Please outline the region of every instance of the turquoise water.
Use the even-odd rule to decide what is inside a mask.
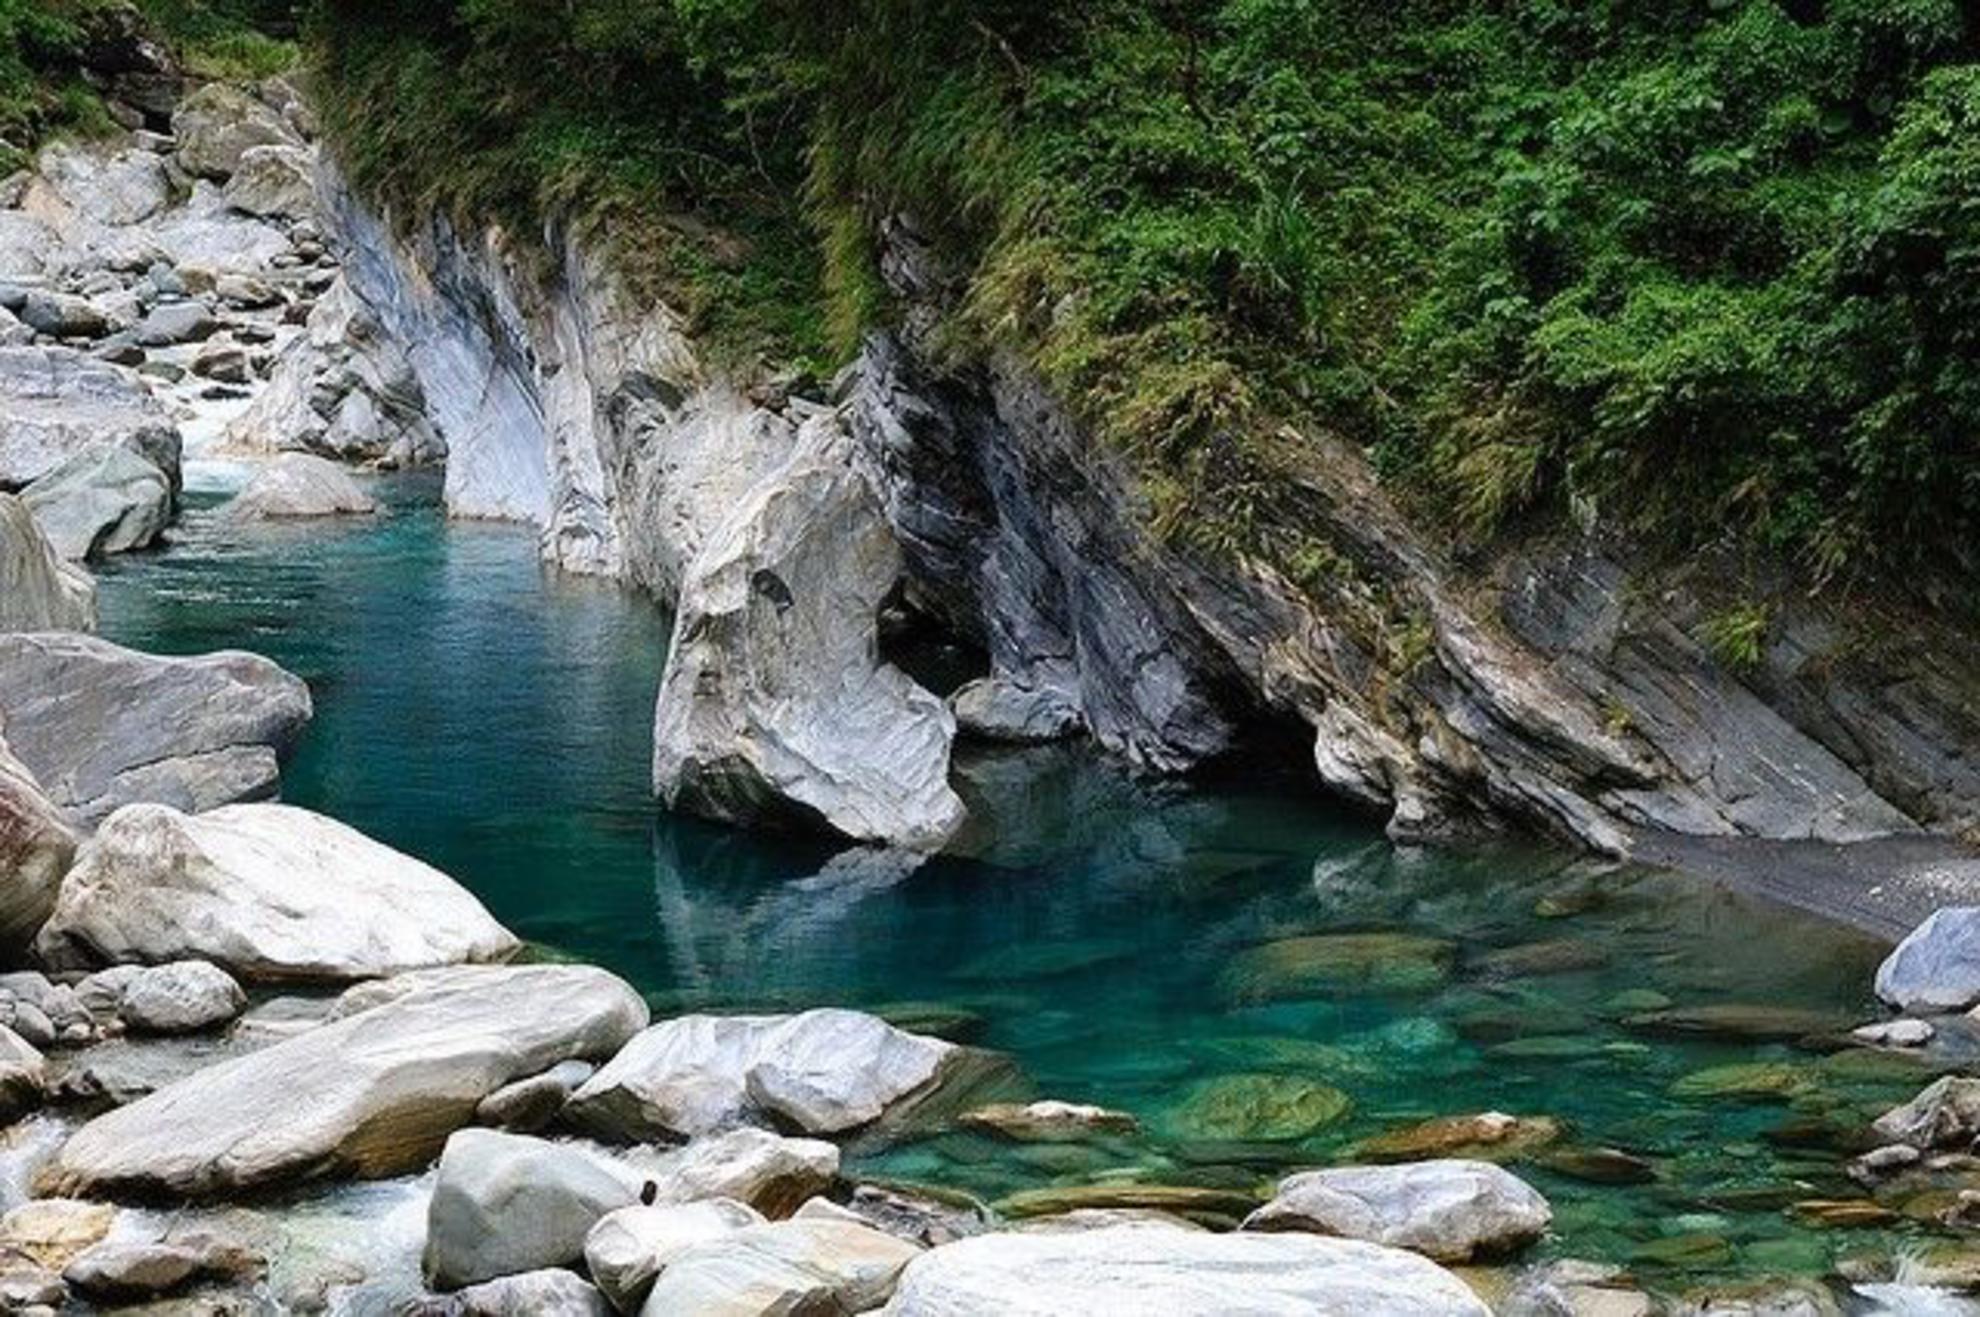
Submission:
[[[240,530],[195,507],[166,552],[119,561],[102,576],[103,632],[120,642],[173,653],[234,646],[266,652],[310,681],[318,716],[285,775],[287,798],[339,817],[458,876],[525,937],[625,974],[664,1008],[863,1004],[1013,1054],[1042,1094],[1130,1110],[1144,1132],[1095,1144],[1019,1146],[958,1134],[877,1153],[864,1169],[1002,1199],[1051,1187],[1154,1183],[1212,1189],[1191,1205],[1213,1215],[1278,1171],[1343,1157],[1352,1143],[1433,1116],[1497,1110],[1564,1121],[1566,1133],[1519,1166],[1556,1203],[1559,1252],[1706,1272],[1821,1271],[1840,1252],[1889,1250],[1925,1228],[1810,1229],[1790,1203],[1856,1196],[1839,1163],[1867,1117],[1920,1086],[1911,1062],[1803,1051],[1786,1041],[1667,1038],[1627,1019],[1653,1009],[1759,1004],[1807,1013],[1774,1033],[1844,1026],[1873,1014],[1868,985],[1880,948],[1852,934],[1691,881],[1520,847],[1454,853],[1390,848],[1370,822],[1314,799],[1295,775],[1186,788],[1137,781],[1088,755],[1068,750],[964,755],[959,772],[976,820],[954,853],[918,864],[802,838],[750,835],[658,812],[646,786],[651,705],[667,634],[659,611],[612,586],[544,573],[528,530],[441,520],[428,483],[394,484],[387,516],[344,525]]]

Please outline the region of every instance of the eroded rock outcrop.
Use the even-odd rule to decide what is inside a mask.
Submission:
[[[789,460],[762,479],[712,532],[687,572],[657,704],[654,747],[655,789],[667,804],[735,823],[798,817],[859,840],[936,849],[961,825],[965,809],[947,782],[954,721],[943,702],[879,656],[878,613],[901,572],[900,554],[863,477],[850,466],[848,441],[835,415],[821,414],[804,424]]]
[[[416,975],[387,1001],[245,1056],[205,1069],[85,1125],[67,1141],[43,1178],[52,1193],[210,1198],[293,1181],[392,1175],[418,1169],[434,1157],[450,1133],[468,1123],[479,1100],[503,1085],[571,1058],[602,1059],[622,1046],[646,1023],[646,1008],[634,990],[610,974],[586,966],[461,967]]]
[[[86,573],[61,559],[25,504],[12,494],[0,493],[0,632],[20,632],[93,629],[96,619],[94,583]]]
[[[302,453],[282,453],[254,473],[247,485],[227,507],[228,516],[239,521],[296,519],[368,514],[376,511],[377,504],[345,469],[325,459]]]
[[[71,562],[143,548],[155,542],[175,513],[176,493],[171,476],[137,451],[115,444],[99,444],[78,451],[24,489],[21,496],[57,552]]]
[[[303,682],[261,656],[229,651],[195,658],[166,658],[128,650],[97,638],[69,633],[0,634],[0,712],[11,748],[57,806],[91,823],[127,803],[150,800],[193,812],[272,793],[279,779],[279,758],[312,715],[310,696]]]
[[[445,875],[334,820],[283,804],[241,804],[189,815],[165,805],[139,804],[112,813],[82,850],[39,941],[40,951],[51,963],[124,962],[159,963],[190,957],[208,960],[254,981],[337,981],[396,974],[421,968],[506,958],[520,945],[467,890]]]

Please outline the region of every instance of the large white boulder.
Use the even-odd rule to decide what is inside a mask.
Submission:
[[[1417,1254],[1361,1242],[1305,1236],[1209,1233],[1144,1222],[1069,1233],[1003,1233],[974,1236],[931,1250],[909,1263],[884,1311],[888,1317],[1063,1317],[1067,1314],[1160,1314],[1164,1317],[1312,1317],[1315,1313],[1336,1317],[1488,1317],[1488,1309],[1458,1278]]]
[[[916,1246],[859,1223],[813,1218],[753,1226],[689,1246],[669,1256],[640,1311],[643,1317],[671,1317],[690,1313],[700,1317],[752,1317],[781,1313],[864,1313],[887,1301],[903,1268],[922,1251]]]
[[[644,1032],[573,1095],[564,1116],[582,1127],[614,1138],[688,1137],[750,1123],[774,1123],[816,1134],[840,1134],[874,1122],[894,1104],[937,1083],[943,1064],[959,1050],[948,1042],[906,1033],[873,1016],[844,1009],[821,1009],[790,1016],[686,1016],[664,1022]]]
[[[583,1252],[586,1270],[613,1307],[622,1312],[638,1311],[660,1270],[676,1255],[692,1245],[725,1236],[746,1227],[765,1223],[765,1217],[746,1204],[725,1197],[690,1203],[649,1206],[636,1204],[618,1209],[600,1218],[586,1235]]]
[[[177,485],[182,439],[163,406],[133,373],[66,347],[0,347],[0,489],[17,490],[49,473],[78,451],[104,443],[125,447],[146,457]]]
[[[936,850],[960,827],[965,809],[947,781],[954,720],[945,703],[879,657],[876,616],[903,571],[900,551],[872,489],[850,462],[850,442],[837,415],[820,415],[802,425],[789,460],[762,478],[711,533],[685,576],[656,710],[653,771],[656,790],[668,805],[732,822],[788,820],[826,827],[857,840]]]
[[[75,211],[98,224],[120,226],[138,224],[155,216],[171,202],[171,187],[161,158],[153,152],[132,148],[111,150],[59,143],[42,150],[36,168],[58,197]]]
[[[1880,966],[1875,979],[1876,992],[1884,1001],[1902,1010],[1929,1012],[1961,1011],[1980,1001],[1980,906],[1949,906],[1936,911],[1908,935]]]
[[[168,806],[140,804],[113,813],[82,850],[39,941],[44,955],[57,964],[88,960],[159,963],[191,957],[209,960],[253,981],[337,981],[388,975],[415,969],[505,958],[520,947],[516,938],[493,919],[475,897],[448,876],[339,822],[296,807],[276,804],[237,804],[190,816]]]
[[[270,794],[279,782],[279,759],[312,715],[307,685],[266,658],[236,651],[184,658],[148,655],[76,633],[0,634],[0,716],[5,719],[9,744],[56,805],[89,823],[130,802],[155,801],[194,811]]]
[[[378,506],[344,467],[323,458],[299,452],[281,453],[256,471],[240,494],[227,507],[228,515],[237,520],[276,520],[369,514]]]
[[[119,444],[105,442],[78,451],[23,490],[21,496],[57,553],[71,561],[140,549],[152,544],[171,522],[176,504],[172,479],[143,455]]]
[[[62,560],[24,502],[12,494],[0,493],[0,632],[93,629],[96,620],[95,587],[89,575]]]
[[[1296,1174],[1282,1181],[1274,1198],[1244,1222],[1247,1230],[1307,1231],[1408,1249],[1439,1261],[1456,1263],[1505,1255],[1541,1238],[1552,1220],[1547,1201],[1526,1183],[1496,1165],[1475,1161],[1443,1159],[1387,1166],[1345,1167]]]
[[[468,1123],[479,1100],[502,1085],[573,1058],[600,1059],[619,1049],[647,1021],[645,1003],[624,981],[594,967],[460,967],[411,975],[375,1005],[241,1057],[209,1067],[86,1124],[63,1146],[44,1177],[48,1192],[75,1195],[217,1197],[301,1180],[389,1176],[421,1169],[440,1151],[448,1135]]]

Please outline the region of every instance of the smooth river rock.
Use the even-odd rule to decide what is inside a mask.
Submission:
[[[297,1181],[389,1176],[419,1170],[439,1152],[448,1135],[468,1123],[480,1099],[505,1084],[572,1058],[603,1059],[625,1044],[647,1021],[645,1004],[627,984],[602,970],[574,966],[459,967],[411,975],[404,991],[381,1004],[200,1072],[87,1123],[66,1142],[43,1177],[46,1191],[65,1195],[219,1197]]]
[[[577,1091],[564,1113],[577,1126],[613,1138],[689,1137],[748,1123],[776,1123],[814,1134],[841,1134],[874,1122],[892,1105],[932,1084],[956,1046],[899,1030],[874,1016],[842,1009],[820,1009],[793,1016],[687,1016],[667,1021],[646,1031]]]
[[[106,443],[144,455],[177,485],[182,438],[164,408],[134,373],[65,347],[17,347],[0,349],[0,448],[0,489],[16,490],[44,476],[81,449]]]
[[[1546,1200],[1520,1179],[1492,1163],[1446,1159],[1389,1166],[1336,1168],[1295,1174],[1281,1182],[1276,1196],[1244,1222],[1247,1230],[1306,1231],[1404,1248],[1448,1264],[1502,1256],[1540,1238],[1553,1217]]]
[[[0,493],[0,632],[72,630],[89,631],[96,623],[95,586],[89,575],[61,559],[27,505],[13,494]]]
[[[686,573],[657,705],[654,747],[654,788],[668,805],[732,822],[783,821],[822,826],[854,839],[928,850],[939,848],[959,827],[966,811],[947,781],[955,721],[943,701],[880,658],[876,617],[902,572],[901,553],[867,482],[849,463],[849,442],[836,415],[806,422],[788,461],[761,479],[712,532]]]
[[[1218,1234],[1140,1222],[1069,1233],[1007,1233],[980,1235],[933,1249],[909,1263],[884,1311],[887,1317],[1064,1317],[1068,1314],[1159,1314],[1163,1317],[1310,1317],[1315,1313],[1347,1317],[1487,1317],[1488,1309],[1457,1277],[1414,1253],[1356,1241],[1292,1235]]]
[[[50,802],[26,768],[11,754],[4,740],[0,740],[0,949],[15,953],[27,947],[54,909],[62,880],[73,860],[78,839],[59,810]]]
[[[266,658],[236,651],[186,658],[153,656],[79,634],[0,634],[0,711],[9,744],[55,803],[84,822],[95,822],[126,803],[154,801],[194,811],[273,793],[279,780],[279,758],[312,716],[312,700],[304,683]]]
[[[598,1289],[570,1271],[559,1268],[548,1268],[507,1276],[462,1289],[442,1300],[417,1304],[401,1310],[401,1317],[609,1317],[612,1309]]]
[[[629,1166],[584,1147],[484,1129],[462,1129],[447,1138],[428,1210],[423,1270],[429,1285],[446,1290],[503,1276],[574,1263],[583,1256],[588,1232],[607,1214],[638,1203],[643,1178]]]
[[[95,961],[158,963],[192,957],[211,961],[250,981],[338,981],[389,975],[415,969],[506,958],[521,945],[467,890],[442,873],[333,820],[293,806],[245,803],[190,816],[163,805],[130,805],[110,817],[83,848],[39,943],[52,963]]]
[[[181,1034],[213,1028],[238,1016],[245,1009],[247,997],[235,979],[217,966],[197,959],[139,968],[122,983],[117,1009],[118,1017],[134,1033]]]
[[[1886,1144],[1903,1144],[1921,1150],[1955,1148],[1964,1151],[1980,1134],[1980,1079],[1950,1075],[1937,1079],[1909,1101],[1885,1113],[1874,1122],[1873,1130]]]
[[[1938,910],[1911,932],[1879,967],[1874,984],[1880,999],[1901,1010],[1925,1012],[1961,1011],[1980,1001],[1980,906],[1949,906]]]
[[[72,562],[151,546],[171,522],[177,504],[171,478],[142,454],[117,444],[98,444],[78,451],[24,489],[20,495],[58,553]]]
[[[303,453],[282,453],[257,471],[239,495],[226,507],[227,515],[237,520],[271,520],[369,514],[376,511],[376,504],[345,468],[323,458]]]
[[[722,1237],[749,1226],[765,1224],[765,1217],[746,1204],[731,1199],[720,1198],[697,1202],[659,1206],[632,1205],[609,1213],[597,1221],[584,1239],[583,1252],[586,1270],[613,1307],[622,1312],[638,1311],[659,1272],[673,1256],[695,1244]]]
[[[762,1317],[769,1314],[866,1313],[888,1300],[903,1268],[923,1251],[917,1246],[858,1223],[813,1218],[753,1226],[683,1248],[669,1256],[640,1311],[643,1317]]]

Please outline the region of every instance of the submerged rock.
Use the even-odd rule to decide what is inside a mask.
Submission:
[[[747,1205],[730,1199],[718,1198],[699,1202],[661,1206],[635,1205],[618,1209],[599,1219],[584,1239],[583,1254],[587,1272],[613,1306],[621,1312],[637,1312],[664,1265],[690,1245],[728,1236],[745,1227],[766,1224],[763,1215]]]
[[[751,1122],[778,1121],[809,1133],[842,1134],[875,1122],[890,1108],[935,1083],[945,1063],[959,1050],[952,1044],[907,1033],[861,1012],[826,1008],[791,1016],[689,1016],[667,1021],[645,1032],[580,1088],[566,1108],[566,1117],[580,1127],[613,1138],[688,1137]]]
[[[1743,1003],[1726,1003],[1699,1007],[1671,1009],[1630,1016],[1622,1022],[1631,1031],[1666,1037],[1695,1037],[1747,1042],[1799,1042],[1806,1039],[1846,1033],[1852,1022],[1849,1017],[1834,1012],[1805,1008]]]
[[[95,585],[87,574],[62,559],[25,503],[12,494],[0,492],[0,632],[92,630],[96,623]]]
[[[686,1314],[827,1313],[866,1313],[887,1301],[903,1268],[922,1252],[918,1247],[860,1224],[812,1218],[752,1226],[682,1248],[669,1257],[640,1312],[651,1317]]]
[[[1980,1001],[1980,906],[1958,906],[1939,909],[1909,934],[1879,967],[1874,985],[1880,998],[1900,1010],[1925,1012],[1965,1010]]]
[[[57,552],[71,562],[150,546],[170,523],[177,503],[171,478],[141,454],[116,444],[99,444],[77,452],[23,490],[21,496]]]
[[[1487,1162],[1438,1160],[1383,1167],[1347,1167],[1300,1173],[1283,1180],[1274,1199],[1245,1221],[1247,1230],[1305,1230],[1406,1248],[1443,1262],[1466,1262],[1475,1258],[1503,1256],[1542,1237],[1553,1217],[1546,1200],[1517,1177]]]
[[[1220,980],[1227,994],[1239,1001],[1265,1001],[1358,992],[1408,992],[1432,989],[1446,981],[1457,950],[1452,942],[1404,933],[1350,933],[1298,937],[1268,943],[1238,954]]]
[[[929,1251],[910,1262],[884,1312],[890,1317],[968,1317],[987,1312],[1009,1317],[1063,1317],[1067,1314],[1143,1313],[1174,1317],[1223,1317],[1234,1312],[1273,1313],[1381,1314],[1385,1317],[1487,1317],[1488,1308],[1455,1276],[1416,1254],[1355,1241],[1298,1236],[1206,1233],[1147,1223],[1071,1233],[1008,1233],[977,1236]]]
[[[1004,1103],[995,1104],[964,1113],[959,1122],[965,1127],[983,1130],[1019,1142],[1075,1142],[1101,1135],[1123,1135],[1136,1133],[1140,1124],[1133,1115],[1096,1106],[1051,1100],[1043,1100],[1025,1104]]]
[[[281,453],[255,473],[241,493],[227,507],[228,515],[237,520],[268,520],[368,514],[376,511],[377,505],[345,468],[325,459],[302,453]]]
[[[428,1284],[442,1290],[580,1260],[591,1227],[609,1213],[638,1202],[643,1178],[631,1167],[578,1146],[482,1129],[463,1129],[447,1138],[429,1206],[423,1268]]]
[[[790,459],[760,481],[711,533],[686,573],[657,705],[654,741],[654,787],[667,805],[730,821],[796,820],[826,827],[857,840],[936,850],[960,827],[965,809],[947,782],[954,721],[944,703],[878,656],[877,613],[901,574],[901,555],[872,492],[850,463],[847,439],[836,416],[819,416],[803,426]]]
[[[1410,1161],[1441,1157],[1500,1162],[1524,1157],[1558,1142],[1564,1133],[1560,1122],[1550,1117],[1517,1117],[1498,1112],[1439,1118],[1364,1140],[1354,1148],[1356,1156],[1375,1161]]]
[[[1270,1142],[1300,1140],[1341,1121],[1352,1108],[1351,1099],[1337,1088],[1295,1076],[1267,1073],[1226,1075],[1197,1083],[1166,1114],[1162,1124],[1177,1137],[1240,1142]]]
[[[599,1059],[619,1049],[646,1023],[645,1005],[631,988],[605,971],[574,966],[460,967],[411,975],[384,1003],[191,1076],[86,1124],[67,1141],[45,1174],[45,1187],[53,1193],[211,1198],[300,1180],[397,1175],[422,1168],[490,1091],[570,1058]]]
[[[443,874],[336,821],[291,806],[249,803],[188,815],[164,805],[130,805],[110,817],[81,852],[39,941],[44,955],[58,964],[87,959],[156,963],[191,957],[211,961],[253,981],[350,980],[456,963],[503,959],[520,945],[467,890]]]
[[[142,654],[86,635],[0,635],[0,712],[9,745],[56,804],[87,823],[135,801],[156,801],[193,812],[273,792],[279,777],[279,758],[312,715],[310,696],[303,682],[263,657],[234,651],[183,659]]]

